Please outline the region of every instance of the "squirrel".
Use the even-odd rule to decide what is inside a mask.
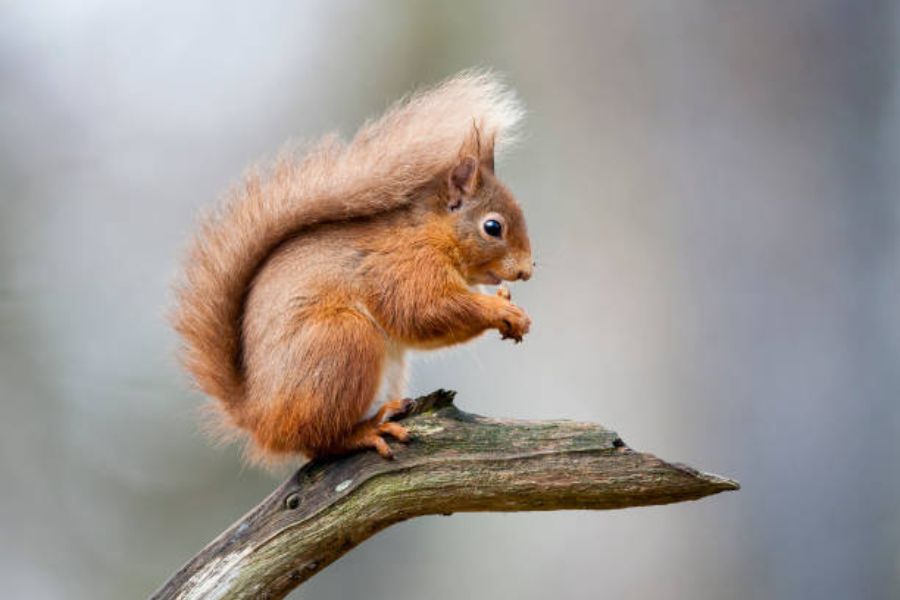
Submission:
[[[518,343],[529,330],[531,321],[502,285],[495,295],[480,292],[478,286],[531,278],[534,264],[523,213],[514,196],[494,175],[495,153],[508,146],[523,111],[514,93],[489,72],[469,70],[395,103],[379,119],[366,122],[347,144],[332,134],[315,143],[304,156],[283,155],[267,171],[253,170],[220,208],[205,218],[187,253],[172,320],[183,341],[182,360],[199,388],[214,399],[222,431],[246,438],[249,461],[268,465],[297,455],[314,458],[372,448],[388,460],[394,455],[383,435],[406,443],[410,431],[389,418],[408,410],[411,402],[403,397],[406,374],[404,355],[412,349],[435,349],[465,342],[492,328]]]

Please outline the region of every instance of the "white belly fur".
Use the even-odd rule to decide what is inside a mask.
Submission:
[[[408,376],[405,355],[405,348],[399,344],[393,342],[389,342],[378,390],[374,400],[362,420],[373,417],[385,402],[392,400],[403,398],[405,394]]]

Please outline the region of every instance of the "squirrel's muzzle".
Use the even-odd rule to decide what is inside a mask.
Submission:
[[[524,281],[528,280],[533,276],[534,264],[530,256],[525,260],[521,261],[518,267],[515,279]]]

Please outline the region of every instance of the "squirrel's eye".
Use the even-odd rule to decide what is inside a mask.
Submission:
[[[489,235],[497,238],[501,237],[502,233],[502,227],[501,223],[494,219],[488,219],[483,224],[483,230]]]

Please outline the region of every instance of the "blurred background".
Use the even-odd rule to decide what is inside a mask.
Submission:
[[[247,165],[273,154],[289,137],[311,138],[334,128],[346,134],[408,90],[477,64],[503,71],[530,109],[524,142],[497,167],[526,209],[539,268],[534,280],[512,290],[534,319],[533,332],[521,347],[499,342],[497,335],[414,364],[412,393],[454,387],[462,409],[494,416],[594,420],[617,430],[630,446],[741,480],[742,491],[687,504],[611,512],[456,515],[403,522],[360,546],[293,594],[307,599],[596,598],[900,598],[900,104],[900,13],[888,0],[541,2],[69,2],[5,2],[0,9],[0,579],[9,598],[137,598],[147,596],[186,560],[271,490],[280,478],[242,466],[237,449],[215,449],[197,429],[198,396],[174,359],[177,342],[166,320],[180,258],[199,210],[214,203]]]

